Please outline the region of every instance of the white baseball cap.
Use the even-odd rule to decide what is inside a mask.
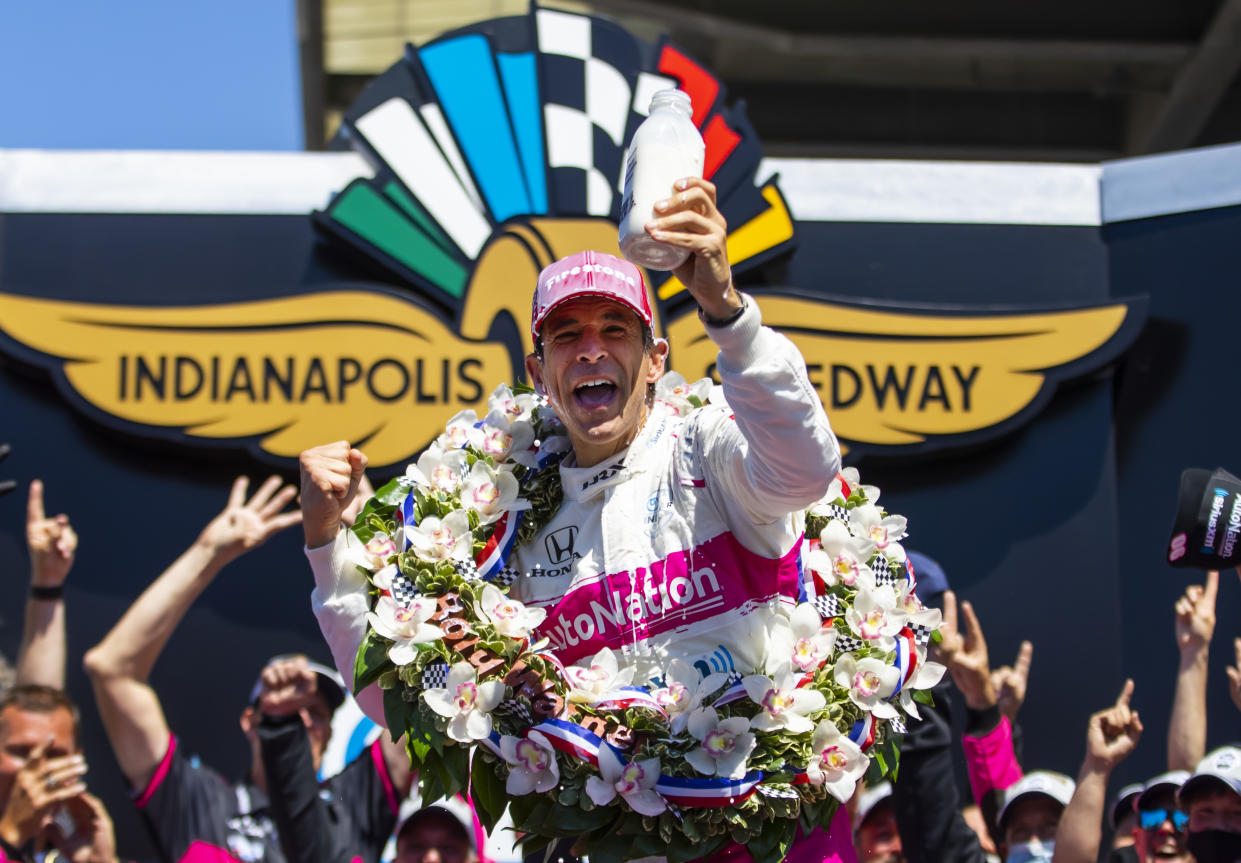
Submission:
[[[1144,783],[1133,783],[1123,787],[1119,790],[1110,810],[1109,816],[1111,826],[1115,829],[1126,815],[1135,814],[1135,802],[1145,789]]]
[[[1075,782],[1066,775],[1051,771],[1035,771],[1027,774],[1005,791],[1004,800],[997,817],[998,824],[1003,827],[1005,816],[1015,802],[1023,798],[1038,795],[1049,797],[1063,807],[1068,805],[1075,790]]]
[[[880,803],[892,796],[893,790],[890,782],[884,781],[872,787],[866,787],[859,798],[857,813],[857,824],[861,825],[874,808]]]
[[[1224,746],[1209,753],[1199,762],[1193,773],[1181,786],[1178,797],[1183,801],[1193,792],[1214,782],[1223,784],[1235,793],[1241,794],[1241,748],[1234,746]]]
[[[1188,771],[1178,770],[1164,773],[1151,779],[1144,784],[1142,792],[1134,804],[1135,808],[1140,810],[1148,807],[1154,796],[1163,791],[1171,791],[1174,795],[1183,785],[1190,775]]]

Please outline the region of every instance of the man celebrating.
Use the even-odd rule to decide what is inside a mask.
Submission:
[[[539,277],[532,308],[533,351],[525,365],[535,388],[549,399],[566,429],[573,450],[558,466],[565,499],[559,510],[533,540],[514,549],[508,563],[521,574],[509,591],[515,598],[548,611],[540,633],[549,637],[556,656],[568,664],[610,646],[634,671],[635,683],[661,678],[671,659],[682,659],[700,669],[752,673],[765,667],[766,631],[782,605],[796,603],[802,521],[797,514],[822,497],[839,469],[839,449],[800,355],[787,339],[762,325],[756,304],[735,290],[725,249],[726,227],[711,183],[691,178],[678,181],[673,196],[659,203],[647,230],[657,240],[690,250],[690,258],[674,272],[698,303],[706,334],[720,349],[717,364],[728,406],[707,406],[682,419],[652,408],[654,385],[664,373],[669,346],[653,336],[651,305],[641,273],[633,264],[600,253],[582,252],[548,266]],[[366,582],[348,562],[349,534],[338,534],[341,511],[352,501],[366,461],[362,453],[342,441],[303,452],[301,494],[307,549],[316,576],[315,610],[339,668],[350,670],[367,622]],[[584,613],[619,593],[629,612],[613,620]],[[382,722],[381,693],[373,686],[358,697],[364,711]],[[832,859],[821,832],[812,839],[820,859]]]

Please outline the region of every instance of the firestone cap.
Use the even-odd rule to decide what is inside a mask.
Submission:
[[[615,301],[632,310],[649,330],[653,329],[653,314],[644,279],[640,270],[630,262],[605,253],[586,250],[549,264],[540,274],[532,301],[531,335],[536,343],[543,320],[560,304],[579,297],[598,296]]]

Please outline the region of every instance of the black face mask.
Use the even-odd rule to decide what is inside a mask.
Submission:
[[[1220,830],[1207,830],[1188,834],[1186,847],[1194,856],[1197,863],[1234,863],[1241,860],[1241,834]]]

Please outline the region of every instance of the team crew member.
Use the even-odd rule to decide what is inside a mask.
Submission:
[[[135,795],[135,801],[166,861],[212,860],[275,863],[284,862],[267,796],[273,792],[262,764],[258,730],[260,717],[252,703],[242,710],[239,723],[250,744],[252,760],[247,777],[234,785],[225,781],[218,773],[190,759],[168,726],[159,697],[148,681],[152,668],[186,611],[226,564],[259,545],[276,532],[300,521],[300,512],[281,512],[296,493],[273,476],[246,502],[247,480],[243,476],[234,483],[227,508],[207,525],[194,544],[143,592],[103,641],[88,652],[86,661],[109,740]],[[409,790],[410,765],[403,751],[384,737],[329,783],[329,792],[348,803],[351,819],[369,835],[387,835],[395,825],[397,800]],[[296,711],[306,733],[315,770],[330,737],[332,711],[343,701],[344,693],[330,677],[319,675],[314,695]],[[377,848],[367,862],[378,858]]]
[[[804,524],[798,514],[823,496],[839,469],[839,449],[799,352],[787,339],[761,324],[758,306],[735,290],[725,250],[726,227],[709,181],[682,179],[648,228],[655,237],[693,252],[675,274],[698,302],[706,335],[719,347],[717,366],[728,405],[704,407],[681,419],[651,408],[653,387],[664,372],[669,346],[653,337],[651,304],[640,270],[604,253],[582,252],[548,266],[537,281],[532,310],[533,353],[526,361],[529,377],[556,409],[574,449],[559,466],[565,502],[537,537],[513,551],[509,564],[529,575],[511,586],[515,598],[548,609],[542,631],[561,660],[571,664],[609,646],[645,683],[678,657],[701,670],[734,670],[746,674],[765,668],[767,628],[781,607],[796,603],[799,546]],[[341,442],[303,452],[301,497],[308,554],[316,574],[315,610],[339,668],[350,669],[366,625],[366,582],[346,561],[349,533],[338,534],[339,512],[351,502],[365,462],[363,454]],[[797,851],[824,861],[839,853],[819,830]],[[382,722],[381,694],[374,688],[358,698],[364,710]],[[847,826],[832,833],[842,848],[850,847]],[[593,613],[613,606],[618,595],[622,605],[611,615]]]

